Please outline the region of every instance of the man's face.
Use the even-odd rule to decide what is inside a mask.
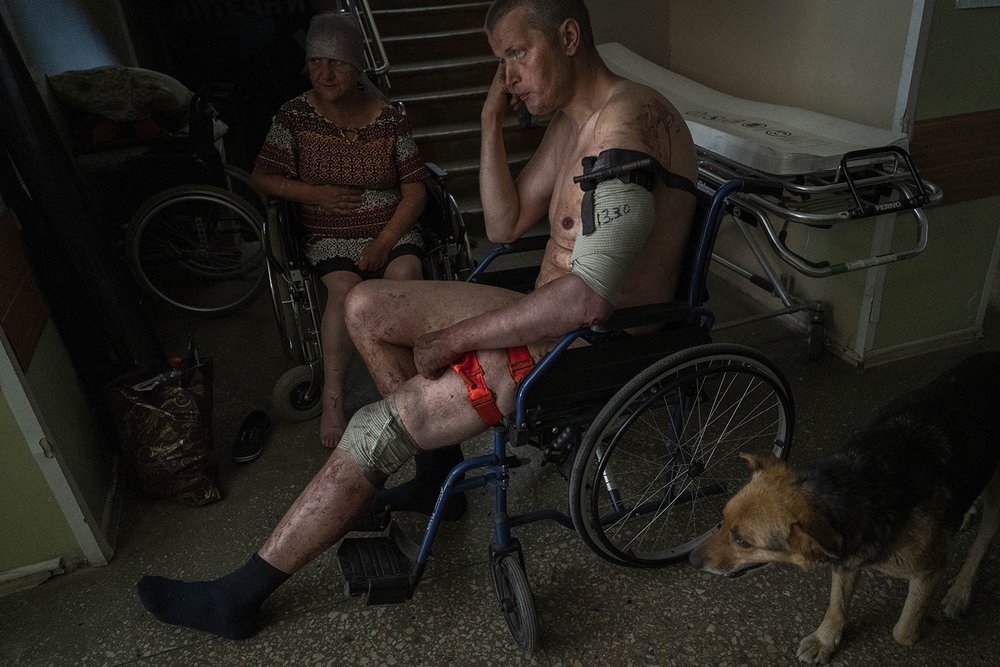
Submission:
[[[507,90],[534,115],[545,115],[560,109],[569,99],[568,74],[568,58],[538,29],[531,27],[525,11],[519,8],[508,13],[488,36],[489,42],[494,54],[504,63]]]

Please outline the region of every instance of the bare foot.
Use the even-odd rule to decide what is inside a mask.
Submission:
[[[323,408],[320,427],[320,439],[323,446],[332,449],[337,447],[346,427],[346,420],[343,409],[342,402],[334,395],[325,393],[323,401]]]

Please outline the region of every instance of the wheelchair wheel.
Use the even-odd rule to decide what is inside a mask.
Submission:
[[[266,216],[267,206],[266,199],[259,194],[253,187],[251,182],[249,173],[238,167],[228,164],[224,166],[227,189],[252,206],[262,217]]]
[[[651,365],[625,385],[602,409],[585,435],[576,459],[570,483],[570,511],[575,526],[584,542],[608,561],[631,566],[658,566],[681,560],[721,524],[722,509],[729,499],[751,476],[739,452],[769,449],[781,460],[788,457],[793,427],[793,405],[787,381],[768,359],[756,351],[739,345],[709,344],[680,351]]]
[[[495,589],[499,604],[511,634],[519,648],[532,653],[538,645],[538,631],[537,618],[532,594],[522,566],[517,554],[512,552],[501,555],[492,563],[492,573]]]
[[[162,191],[144,202],[133,218],[129,230],[127,244],[129,266],[142,290],[158,301],[184,311],[204,315],[221,315],[231,312],[252,301],[264,287],[266,269],[261,217],[251,206],[226,190],[207,185],[185,185]]]
[[[272,393],[272,405],[277,416],[282,419],[293,422],[301,422],[308,421],[318,416],[322,410],[321,398],[322,382],[322,377],[316,378],[318,383],[311,397],[309,390],[314,380],[312,368],[308,365],[301,365],[292,368],[285,372],[276,383]]]

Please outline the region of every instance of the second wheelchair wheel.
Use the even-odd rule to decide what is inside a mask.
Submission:
[[[308,421],[318,416],[322,410],[321,398],[322,386],[322,376],[316,377],[312,367],[308,365],[300,365],[292,368],[285,372],[276,383],[272,393],[272,405],[277,416],[285,421],[300,422]],[[316,369],[315,373],[323,372]]]
[[[654,363],[626,384],[599,413],[584,438],[571,475],[570,508],[573,521],[584,542],[605,559],[627,566],[659,566],[680,560],[720,525],[724,504],[750,477],[750,472],[738,453],[769,450],[780,460],[788,457],[793,427],[793,406],[788,382],[767,358],[751,348],[725,344],[710,344],[683,350]]]
[[[260,195],[252,185],[249,173],[242,169],[232,165],[226,164],[224,168],[227,189],[251,205],[262,217],[267,215],[267,203],[265,198]]]
[[[156,300],[180,310],[202,315],[221,315],[231,312],[252,301],[265,286],[266,271],[261,217],[249,204],[226,190],[207,185],[185,185],[165,190],[148,199],[135,214],[130,225],[127,244],[129,266],[141,288]]]
[[[492,575],[499,604],[511,634],[519,648],[532,653],[538,646],[538,628],[533,596],[520,561],[516,553],[512,552],[501,555],[492,562]]]

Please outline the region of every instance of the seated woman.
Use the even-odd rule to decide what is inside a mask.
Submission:
[[[306,256],[328,290],[321,335],[324,358],[324,384],[320,439],[329,448],[337,446],[346,425],[343,403],[343,379],[354,350],[344,322],[343,303],[349,290],[366,278],[383,276],[388,279],[412,280],[421,278],[422,238],[414,225],[426,202],[426,170],[405,116],[391,106],[364,75],[363,38],[349,17],[329,12],[312,17],[306,41],[307,68],[312,89],[282,105],[275,117],[252,172],[253,185],[261,192],[300,203]]]

